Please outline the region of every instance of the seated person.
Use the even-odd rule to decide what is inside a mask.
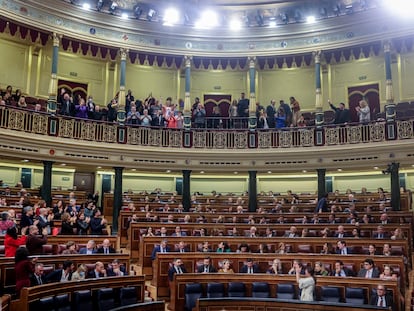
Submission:
[[[283,273],[282,268],[281,261],[279,259],[275,258],[272,263],[272,264],[268,270],[267,269],[266,273],[271,274],[278,275]]]
[[[224,259],[222,263],[222,265],[218,272],[221,273],[234,273],[233,269],[229,267],[231,266],[229,265],[231,265],[229,260],[228,259]]]
[[[394,280],[394,281],[398,279],[398,276],[396,272],[395,274],[391,266],[387,265],[385,265],[383,271],[384,272],[380,274],[380,279],[383,280]]]
[[[369,258],[366,258],[364,262],[364,267],[359,271],[357,276],[359,277],[368,278],[379,278],[380,274],[378,268],[376,268],[373,260]]]
[[[371,305],[389,308],[393,308],[394,306],[393,298],[391,294],[387,291],[385,286],[381,284],[379,284],[378,283],[376,293],[371,296],[370,303]]]
[[[97,249],[97,253],[101,254],[105,254],[116,253],[116,251],[111,245],[111,241],[110,243],[109,239],[104,239],[102,245],[102,246]]]
[[[87,243],[86,247],[82,248],[79,250],[79,254],[95,254],[97,252],[96,249],[96,245],[94,240],[89,240]]]
[[[239,247],[238,248],[237,253],[250,253],[250,248],[248,244],[246,243],[241,243]]]
[[[69,254],[78,254],[77,247],[77,246],[74,241],[68,241],[66,244],[66,249],[62,251],[61,255],[62,254],[64,255]]]
[[[343,240],[341,240],[337,242],[337,247],[336,252],[337,254],[346,255],[350,254],[350,252],[347,247],[346,244],[347,243]]]
[[[77,269],[76,271],[72,273],[72,281],[76,281],[85,279],[86,275],[87,268],[85,264],[79,264]]]
[[[103,263],[99,261],[98,260],[95,264],[95,268],[87,273],[87,278],[100,278],[108,276]]]
[[[118,259],[114,259],[110,265],[108,265],[107,272],[107,276],[122,276],[127,275],[126,270],[124,265],[122,265]]]
[[[170,252],[170,249],[168,245],[166,244],[168,243],[167,240],[162,240],[159,245],[156,245],[153,250],[152,252],[151,259],[153,260],[157,259],[156,258],[157,253],[165,253]]]
[[[240,270],[240,273],[246,273],[251,274],[256,273],[260,273],[259,266],[256,264],[254,262],[252,258],[248,258],[246,261],[245,266],[244,264]]]
[[[169,268],[168,273],[168,275],[169,281],[173,281],[175,273],[176,274],[180,274],[185,273],[187,272],[185,267],[183,264],[182,260],[179,258],[175,258],[173,262],[173,265]]]
[[[175,252],[186,253],[184,252],[189,252],[190,250],[189,248],[184,241],[180,241],[176,246],[174,250]]]
[[[72,275],[72,270],[74,269],[74,265],[72,261],[68,260],[64,262],[62,268],[63,269],[58,269],[53,271],[47,275],[46,280],[46,282],[50,283],[71,281]]]
[[[210,246],[208,241],[205,241],[205,243],[204,241],[199,249],[200,252],[212,252],[212,250]]]
[[[329,271],[325,269],[325,266],[320,262],[315,262],[314,269],[314,275],[319,276],[327,276],[329,275]]]
[[[205,257],[203,260],[203,264],[197,267],[197,272],[200,273],[213,273],[217,272],[217,269],[211,264],[211,260],[210,257]]]
[[[341,260],[337,260],[335,263],[334,268],[330,275],[332,276],[341,277],[350,277],[354,275],[353,271],[345,267],[344,266],[343,262]]]
[[[298,268],[302,269],[300,274],[305,274],[305,267],[298,259],[294,259],[296,260],[293,260],[292,266],[290,270],[289,269],[288,274],[293,275],[295,275]]]
[[[298,237],[297,228],[295,226],[291,226],[289,230],[285,233],[284,237],[295,238],[293,237]]]
[[[46,279],[44,275],[44,265],[41,263],[36,263],[35,265],[34,272],[30,277],[30,286],[34,286],[41,285],[46,283]]]

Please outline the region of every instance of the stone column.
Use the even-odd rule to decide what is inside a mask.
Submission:
[[[391,65],[391,45],[389,41],[386,41],[384,45],[384,57],[385,63],[386,85],[386,106],[385,104],[386,120],[389,121],[395,121],[395,116],[396,116],[394,99],[393,88],[392,78]]]
[[[317,179],[318,189],[318,200],[322,198],[326,193],[326,182],[325,177],[326,173],[326,169],[317,169],[318,181]]]
[[[193,171],[189,170],[184,170],[182,171],[183,175],[183,182],[182,201],[183,207],[185,212],[187,212],[190,210],[191,206],[191,195],[190,191],[191,173]]]
[[[185,88],[184,109],[184,113],[183,111],[184,119],[184,128],[188,130],[191,128],[191,108],[192,108],[190,95],[191,87],[191,65],[192,57],[190,56],[186,56],[184,57],[185,65]]]
[[[118,230],[118,220],[120,211],[122,207],[123,200],[122,193],[123,168],[124,167],[114,167],[115,173],[114,194],[113,209],[112,230],[112,234],[117,234]]]
[[[316,92],[315,113],[315,122],[316,126],[323,125],[324,121],[323,103],[322,99],[321,86],[321,50],[320,50],[313,52],[313,53],[315,64],[315,80]]]
[[[126,61],[128,53],[128,49],[121,48],[120,51],[121,60],[120,65],[120,87],[118,95],[118,105],[117,120],[120,124],[124,124],[125,123],[126,115],[125,110],[126,94],[125,90],[126,72]]]
[[[400,203],[401,199],[400,194],[399,170],[399,163],[392,162],[389,166],[390,175],[391,183],[391,205],[392,209],[396,211],[400,211],[401,209]]]
[[[52,195],[51,191],[52,187],[52,173],[53,161],[43,161],[43,167],[44,165],[43,172],[43,178],[41,192],[41,196],[44,201],[45,201],[48,207],[52,207]]]
[[[57,78],[59,49],[60,41],[62,37],[62,35],[58,35],[57,33],[53,33],[53,47],[52,62],[51,79],[49,85],[49,91],[48,89],[49,96],[48,100],[47,111],[52,114],[55,114],[57,110],[57,101],[58,83]]]
[[[256,93],[255,89],[256,69],[256,57],[252,56],[254,57],[248,57],[249,69],[249,90],[250,94],[249,99],[249,129],[256,129],[257,124],[256,113]]]
[[[257,171],[249,171],[248,195],[249,200],[248,204],[248,208],[249,212],[256,212],[257,208]]]

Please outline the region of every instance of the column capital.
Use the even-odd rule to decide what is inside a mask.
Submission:
[[[389,53],[391,50],[391,42],[388,40],[387,39],[384,43],[384,53]]]
[[[129,49],[124,48],[120,48],[119,53],[120,51],[121,61],[125,61],[129,52]]]
[[[59,47],[61,39],[63,38],[63,35],[61,34],[59,34],[55,32],[53,32],[52,35],[53,42],[53,46],[58,47]]]
[[[256,60],[257,60],[256,56],[249,56],[247,57],[249,64],[249,68],[254,68],[256,65]]]
[[[184,57],[185,67],[191,67],[192,59],[193,57],[190,55],[185,55]]]
[[[321,59],[322,51],[320,50],[315,50],[317,51],[313,51],[313,53],[312,53],[315,60],[315,63],[320,63]]]

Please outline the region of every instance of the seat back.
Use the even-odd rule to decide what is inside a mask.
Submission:
[[[91,291],[89,290],[81,290],[79,291],[75,291],[73,295],[73,310],[75,311],[92,310],[93,308],[93,304],[92,300]]]
[[[228,285],[228,296],[231,297],[245,297],[246,295],[245,290],[246,292],[245,284],[240,282],[230,282]]]
[[[69,298],[69,294],[62,294],[54,297],[55,311],[71,311],[71,307]],[[41,310],[43,310],[42,308]]]
[[[201,284],[197,283],[189,283],[191,284],[186,284],[185,289],[185,310],[190,311],[195,307],[197,299],[201,297],[202,295],[202,288]]]
[[[34,310],[50,311],[54,311],[55,309],[54,298],[52,297],[43,297],[45,298],[40,298],[39,301],[30,304],[30,310],[36,311]]]
[[[208,283],[207,286],[207,298],[219,298],[224,297],[224,287],[223,283]]]
[[[340,291],[339,287],[331,286],[321,286],[321,300],[325,301],[334,302],[341,302],[341,298]]]
[[[295,297],[295,288],[294,284],[290,283],[282,283],[277,285],[277,290],[276,292],[277,298],[284,299],[294,299]]]
[[[42,246],[42,251],[43,255],[53,255],[53,245],[49,244],[45,244],[43,245]]]
[[[347,287],[345,291],[345,297],[346,303],[359,304],[364,304],[366,303],[365,296],[366,296],[363,288],[357,288]]]
[[[111,288],[102,288],[97,291],[97,302],[98,310],[101,311],[106,311],[114,308],[115,302],[114,303],[114,298],[113,289]]]
[[[124,287],[120,289],[120,305],[122,306],[131,305],[137,303],[137,291],[135,287]]]
[[[265,282],[253,282],[252,285],[252,297],[259,298],[269,298],[270,294],[269,289],[269,284]]]

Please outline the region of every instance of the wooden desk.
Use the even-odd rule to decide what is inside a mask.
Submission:
[[[11,311],[29,311],[30,304],[42,298],[68,293],[70,297],[70,301],[72,301],[72,296],[75,291],[86,290],[94,291],[103,288],[119,288],[128,286],[137,287],[137,300],[140,302],[144,302],[145,281],[143,276],[124,276],[122,277],[111,277],[95,279],[88,279],[79,281],[59,283],[59,286],[55,283],[25,288],[21,289],[20,299],[11,302]]]
[[[48,236],[47,244],[52,246],[52,250],[53,254],[59,254],[59,246],[64,245],[69,241],[74,241],[78,245],[85,246],[89,240],[94,240],[97,246],[97,247],[101,245],[104,239],[109,239],[112,246],[118,251],[120,250],[118,240],[116,236],[98,235],[58,235],[56,236]]]
[[[106,265],[110,263],[115,259],[119,259],[120,263],[126,266],[126,271],[131,270],[129,265],[130,259],[128,254],[112,254],[108,255],[104,254],[95,254],[91,255],[60,255],[38,256],[38,262],[43,263],[47,267],[53,270],[58,268],[62,265],[65,260],[72,260],[76,267],[81,263],[93,265],[98,261],[102,262]],[[4,258],[0,258],[0,290],[6,293],[14,293],[15,283],[15,265],[14,258],[2,257]]]
[[[292,265],[293,260],[297,259],[304,263],[313,267],[317,261],[322,262],[329,271],[334,270],[334,265],[336,260],[341,260],[344,264],[344,266],[350,269],[357,275],[358,271],[363,267],[363,263],[366,258],[373,258],[365,255],[331,255],[309,254],[282,254],[284,255],[272,254],[238,253],[204,253],[199,252],[195,253],[161,253],[157,255],[157,259],[153,261],[152,270],[154,274],[150,284],[157,288],[157,299],[169,298],[169,289],[168,270],[176,257],[182,259],[184,265],[188,273],[195,273],[197,265],[202,264],[203,260],[206,256],[210,257],[212,263],[218,270],[221,266],[222,260],[227,259],[231,260],[231,267],[235,273],[239,273],[248,258],[253,259],[255,263],[259,268],[260,272],[265,273],[271,266],[274,259],[276,258],[280,259],[284,274],[287,274]],[[374,261],[376,266],[382,273],[384,265],[390,265],[394,270],[399,271],[401,290],[405,293],[405,288],[408,284],[407,273],[403,258],[400,256],[393,256],[389,257],[381,256],[375,256]]]
[[[259,281],[268,283],[270,287],[270,298],[276,298],[276,286],[280,283],[296,283],[295,276],[284,275],[280,276],[261,274],[259,280],[247,274],[221,274],[217,273],[203,274],[189,274],[177,274],[171,286],[171,299],[170,306],[171,310],[178,311],[184,310],[185,302],[185,285],[194,282],[202,284],[204,291],[203,297],[205,297],[205,289],[207,284],[213,282],[223,283],[225,288],[225,294],[227,291],[227,285],[231,282],[243,282],[246,287],[246,296],[251,298],[251,291],[252,283]],[[317,277],[317,288],[321,286],[335,286],[340,288],[343,294],[345,291],[345,287],[355,287],[365,289],[367,302],[370,299],[372,290],[378,285],[378,279],[352,278],[324,277]],[[401,295],[396,281],[382,281],[381,283],[385,285],[387,289],[393,292],[395,307],[392,311],[402,311],[400,304],[399,305]]]

